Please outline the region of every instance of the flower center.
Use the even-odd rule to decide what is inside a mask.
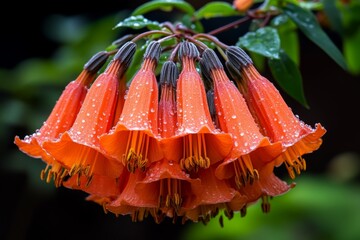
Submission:
[[[46,168],[41,171],[40,178],[41,180],[45,180],[46,177],[46,182],[49,183],[53,177],[54,182],[56,187],[60,187],[61,186],[64,179],[69,173],[69,171],[60,164],[55,161],[54,162],[51,167],[51,165],[47,164]]]
[[[296,150],[291,147],[284,152],[285,156],[285,165],[290,177],[293,179],[296,177],[295,173],[299,175],[301,172],[306,170],[306,163],[305,159],[300,156],[300,154],[297,154]]]
[[[235,174],[235,181],[236,185],[239,189],[249,183],[250,184],[259,179],[259,174],[257,170],[253,168],[253,166],[249,155],[242,155],[244,156],[240,156],[237,160],[233,162],[234,166]]]
[[[191,170],[197,171],[199,167],[204,168],[208,168],[210,165],[210,160],[207,156],[206,147],[206,143],[204,134],[189,134],[183,138],[183,157],[180,161],[180,165],[182,169],[184,169],[188,171],[193,171]]]
[[[177,211],[180,209],[182,203],[181,192],[181,181],[177,179],[174,179],[169,178],[165,179],[161,179],[160,182],[160,190],[159,197],[158,208],[165,207],[167,208],[172,207]],[[164,202],[164,198],[165,200],[165,205]]]
[[[99,159],[103,157],[99,151],[98,153],[98,151],[85,146],[81,146],[81,149],[78,151],[75,163],[72,166],[69,172],[69,175],[72,176],[77,175],[77,185],[80,186],[80,179],[82,175],[86,177],[87,179],[85,186],[87,187],[90,185],[93,175],[94,169]]]
[[[123,165],[127,167],[128,171],[133,173],[137,169],[135,168],[140,168],[143,172],[145,169],[145,167],[148,161],[148,156],[149,146],[150,140],[148,135],[140,131],[130,131],[127,143],[126,151],[124,155],[122,157],[122,161]]]

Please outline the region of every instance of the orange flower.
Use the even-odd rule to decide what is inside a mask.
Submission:
[[[259,178],[259,172],[260,168],[278,156],[282,152],[281,143],[271,144],[268,138],[262,135],[249,110],[244,99],[234,84],[230,81],[225,72],[221,63],[217,57],[214,51],[210,49],[206,49],[202,54],[203,69],[213,80],[214,84],[214,102],[217,113],[217,118],[220,128],[224,131],[231,134],[233,141],[233,148],[230,154],[219,166],[216,171],[216,175],[221,179],[230,178],[234,177],[238,189],[248,183],[252,183]],[[270,168],[268,172],[273,170]]]
[[[118,122],[114,129],[99,139],[102,146],[109,155],[121,162],[130,172],[134,172],[138,168],[144,170],[149,163],[160,160],[162,157],[161,150],[159,146],[157,138],[158,130],[157,118],[158,110],[158,92],[156,78],[154,71],[161,51],[159,42],[151,42],[148,47],[144,55],[144,62],[132,81],[127,94],[122,113]]]
[[[180,164],[182,168],[188,171],[196,170],[199,168],[207,168],[211,165],[225,158],[229,153],[232,147],[232,140],[230,135],[225,133],[221,133],[214,127],[209,111],[204,86],[200,76],[195,67],[195,59],[199,57],[199,52],[194,44],[187,42],[182,42],[179,51],[179,58],[181,59],[183,68],[177,83],[177,117],[178,129],[175,137],[162,141],[165,145],[169,144],[173,150],[172,152],[166,150],[166,145],[164,148],[168,159],[181,159]],[[182,152],[176,151],[179,145]]]
[[[41,178],[44,179],[46,172],[48,173],[46,181],[49,182],[53,176],[57,187],[61,183],[61,179],[67,175],[67,171],[50,155],[43,149],[42,145],[44,141],[55,140],[63,133],[71,128],[79,111],[88,90],[88,86],[91,84],[95,77],[97,72],[102,66],[108,58],[108,54],[105,52],[100,52],[95,55],[85,64],[84,69],[75,80],[69,83],[64,90],[54,107],[48,118],[40,129],[30,136],[26,136],[24,140],[20,140],[18,136],[15,137],[15,143],[19,148],[22,151],[32,157],[37,158],[41,158],[48,164],[45,170],[41,171]]]
[[[118,177],[122,171],[122,167],[113,160],[104,155],[99,144],[99,136],[108,132],[113,125],[115,120],[114,118],[116,110],[119,92],[119,84],[125,84],[123,75],[135,51],[135,44],[129,41],[120,49],[104,73],[100,74],[92,85],[76,118],[74,124],[69,131],[65,132],[58,141],[46,141],[43,145],[46,150],[58,161],[67,168],[70,169],[69,174],[74,175],[78,174],[85,175],[87,179],[88,186],[94,174],[102,175],[114,178]]]
[[[193,193],[196,198],[192,201],[184,205],[180,215],[183,215],[184,220],[190,219],[195,222],[201,221],[207,223],[210,219],[218,214],[220,210],[224,210],[227,217],[231,218],[233,214],[233,211],[238,211],[244,207],[247,202],[246,197],[239,194],[239,192],[232,188],[230,186],[226,181],[220,180],[215,176],[215,171],[216,165],[213,165],[206,169],[200,169],[196,175],[200,179],[201,183],[200,187],[194,188]]]
[[[250,8],[253,4],[254,0],[234,0],[233,3],[233,7],[239,11],[242,12],[244,12]]]
[[[87,180],[87,177],[78,173],[77,175],[70,176],[67,180],[63,182],[63,186],[72,189],[77,190],[81,190],[87,193],[91,194],[90,200],[98,202],[101,200],[101,204],[106,212],[105,205],[113,200],[120,194],[121,190],[122,179],[115,178],[111,178],[107,176],[105,176],[94,174],[91,181],[91,185]]]
[[[176,219],[180,209],[184,202],[192,201],[193,195],[191,189],[199,185],[199,180],[194,180],[182,171],[179,165],[175,160],[164,159],[151,163],[145,174],[137,171],[129,178],[124,191],[116,200],[107,205],[108,210],[117,214],[131,214],[133,220],[138,221],[142,220],[145,214],[150,213],[154,218],[156,222],[160,222],[166,216]],[[159,105],[159,133],[161,133],[161,137],[165,139],[174,135],[176,128],[176,114],[175,91],[176,80],[178,76],[176,64],[172,62],[166,62],[163,66],[160,77],[160,81],[161,91]]]
[[[275,161],[276,166],[284,162],[291,178],[295,178],[295,173],[300,174],[301,170],[306,170],[306,165],[305,161],[302,157],[303,154],[309,153],[319,148],[322,142],[321,137],[325,134],[326,130],[320,124],[316,124],[316,128],[314,129],[304,123],[297,117],[293,113],[287,105],[274,85],[264,77],[255,69],[249,56],[241,49],[237,47],[232,46],[227,49],[226,53],[229,59],[230,64],[241,72],[242,79],[239,85],[239,87],[244,96],[253,115],[261,127],[265,135],[269,137],[274,142],[281,141],[284,151]]]

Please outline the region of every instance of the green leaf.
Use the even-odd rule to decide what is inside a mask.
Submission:
[[[360,75],[360,29],[359,29],[356,34],[351,34],[353,35],[346,36],[343,38],[344,50],[344,54],[348,64],[349,70],[352,74]]]
[[[231,4],[224,2],[212,2],[207,4],[201,8],[197,11],[196,10],[195,17],[198,19],[207,19],[217,17],[223,17],[236,16],[240,15],[240,12],[236,11],[232,6]]]
[[[115,28],[124,27],[128,27],[134,29],[140,29],[146,27],[150,29],[151,30],[156,30],[161,29],[161,28],[158,22],[154,21],[151,21],[145,18],[141,15],[137,16],[133,16],[129,17],[118,23],[115,27]]]
[[[344,29],[343,29],[341,17],[339,9],[337,9],[336,4],[337,3],[333,0],[322,0],[322,1],[324,5],[324,11],[327,16],[327,18],[329,21],[331,26],[334,30],[340,34],[342,34],[344,33]]]
[[[297,66],[289,57],[285,52],[281,50],[280,53],[280,59],[269,59],[268,63],[273,76],[281,88],[288,94],[304,106],[304,107],[309,108],[304,94],[301,74]]]
[[[150,1],[136,8],[132,14],[133,16],[137,15],[141,15],[155,10],[160,10],[168,12],[173,10],[175,8],[180,10],[192,16],[195,11],[195,9],[189,4],[184,1],[178,0],[156,0],[154,1]]]
[[[300,48],[298,34],[296,25],[291,21],[287,15],[283,14],[281,14],[273,19],[271,22],[271,26],[275,27],[278,31],[280,42],[281,49],[283,49],[292,60],[298,65],[299,65],[300,60],[299,51],[300,53]]]
[[[280,44],[280,40],[276,29],[271,27],[265,27],[261,28],[254,32],[249,32],[239,39],[236,45],[269,58],[274,58],[278,59],[279,57]]]
[[[284,8],[284,13],[288,15],[296,24],[301,31],[312,41],[316,44],[324,51],[339,65],[345,70],[347,69],[346,63],[344,58],[342,54],[322,29],[315,17],[312,13],[300,7],[293,4],[287,4]]]

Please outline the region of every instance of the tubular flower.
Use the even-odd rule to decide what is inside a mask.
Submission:
[[[280,154],[282,150],[281,144],[279,142],[275,144],[271,144],[268,138],[262,135],[250,112],[247,107],[246,103],[241,94],[233,83],[229,79],[226,74],[221,63],[213,50],[209,49],[204,51],[202,60],[206,69],[203,71],[209,71],[209,75],[213,79],[214,85],[214,102],[217,113],[217,118],[220,128],[224,131],[230,133],[233,139],[233,147],[229,156],[221,163],[217,169],[216,174],[220,179],[234,177],[238,189],[248,183],[252,183],[259,179],[258,169],[272,160]]]
[[[158,111],[158,92],[156,78],[154,71],[161,51],[159,42],[151,42],[148,47],[144,55],[144,62],[141,68],[133,78],[127,94],[122,113],[118,122],[113,130],[99,139],[102,146],[109,155],[122,163],[130,172],[134,172],[138,168],[145,170],[147,165],[152,162],[160,160],[162,156],[157,139],[158,131],[157,117]]]
[[[269,137],[274,142],[280,141],[284,149],[283,153],[275,159],[275,164],[279,165],[284,162],[291,178],[295,178],[295,173],[300,174],[301,170],[306,170],[306,165],[305,161],[302,157],[303,154],[310,153],[319,148],[322,142],[321,137],[325,134],[326,130],[320,124],[316,124],[316,128],[314,129],[302,122],[291,110],[287,105],[274,85],[264,77],[260,75],[253,65],[251,60],[241,48],[231,46],[227,49],[226,53],[229,59],[230,64],[241,72],[242,80],[238,84],[240,89],[248,103],[249,107],[262,129],[265,135]]]
[[[19,148],[22,151],[32,157],[37,158],[41,158],[48,165],[41,173],[41,178],[43,181],[47,172],[46,182],[50,182],[51,178],[54,177],[55,185],[60,186],[63,178],[67,175],[68,171],[50,155],[46,152],[42,146],[44,141],[55,140],[60,137],[61,134],[70,129],[74,122],[88,90],[88,88],[96,76],[97,71],[102,67],[108,57],[107,52],[99,52],[90,59],[84,66],[83,70],[76,79],[68,84],[62,93],[49,116],[40,129],[30,136],[26,136],[22,141],[17,135],[15,138],[15,143]]]
[[[179,51],[179,57],[182,62],[182,69],[177,84],[177,118],[178,130],[175,138],[169,140],[167,144],[173,145],[175,140],[182,145],[182,150],[180,164],[182,168],[188,171],[195,171],[199,168],[207,168],[211,165],[221,160],[228,155],[232,147],[231,135],[224,133],[220,133],[214,126],[209,112],[204,85],[199,74],[195,68],[195,59],[199,56],[199,52],[194,44],[187,42],[182,42]],[[168,158],[174,159],[174,156]]]
[[[123,74],[127,67],[129,62],[132,57],[135,50],[135,43],[128,42],[120,49],[104,73],[99,75],[92,85],[88,93],[71,129],[64,133],[58,141],[46,141],[43,145],[47,152],[68,169],[70,176],[78,174],[86,176],[87,181],[86,185],[90,184],[93,174],[103,175],[114,178],[119,177],[122,170],[121,166],[114,160],[104,155],[99,143],[99,136],[108,132],[113,125],[118,95],[119,86],[120,82],[124,81]]]
[[[247,10],[253,5],[254,1],[255,0],[234,0],[233,3],[233,7],[238,10],[238,11],[243,12]]]

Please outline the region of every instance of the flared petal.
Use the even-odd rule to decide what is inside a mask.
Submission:
[[[239,210],[246,205],[247,201],[246,197],[241,195],[225,181],[219,180],[215,175],[215,168],[216,167],[212,166],[207,169],[199,169],[198,176],[201,182],[201,187],[193,190],[196,197],[194,201],[189,202],[185,204],[180,215],[183,215],[185,219],[190,219],[195,222],[202,221],[206,222],[219,213],[219,210],[225,210],[230,216],[232,211]]]
[[[72,189],[77,190],[81,190],[92,195],[97,195],[95,196],[111,199],[115,199],[116,196],[120,194],[120,187],[121,181],[115,178],[111,178],[107,176],[98,175],[94,174],[90,180],[86,176],[79,174],[70,177],[65,181],[63,182],[63,186]]]
[[[70,175],[76,174],[80,172],[84,173],[88,178],[93,174],[104,175],[115,178],[119,176],[122,170],[122,166],[112,159],[104,155],[99,143],[99,136],[108,132],[113,125],[118,97],[119,91],[119,85],[118,72],[121,67],[121,62],[117,60],[112,62],[108,69],[104,73],[100,74],[92,85],[88,93],[72,127],[69,131],[65,132],[58,141],[52,141],[44,142],[44,147],[48,153],[52,155],[58,161],[67,168],[70,169]]]
[[[19,148],[22,151],[32,157],[37,158],[42,158],[47,164],[52,164],[54,160],[41,146],[44,141],[57,139],[62,133],[70,129],[74,122],[88,90],[88,86],[94,78],[94,74],[84,69],[76,79],[68,84],[62,93],[49,116],[40,129],[30,136],[26,136],[22,141],[17,135],[15,138],[15,143]]]

